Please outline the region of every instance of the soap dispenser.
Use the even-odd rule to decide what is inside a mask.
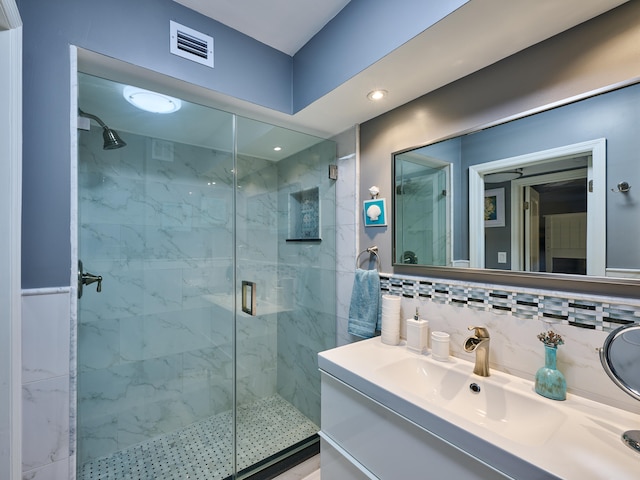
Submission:
[[[428,321],[419,318],[419,311],[417,307],[413,319],[410,318],[406,320],[407,328],[407,346],[409,349],[418,353],[425,353],[428,346]]]

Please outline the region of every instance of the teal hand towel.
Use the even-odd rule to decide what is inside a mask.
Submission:
[[[364,270],[360,268],[356,269],[349,311],[348,328],[348,333],[364,338],[372,338],[375,334],[376,330],[380,330],[381,314],[380,295],[380,278],[377,270]]]

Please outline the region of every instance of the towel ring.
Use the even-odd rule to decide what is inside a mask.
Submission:
[[[357,257],[356,258],[356,269],[359,268],[359,260],[360,256],[366,253],[370,253],[369,254],[374,256],[376,261],[376,268],[379,272],[380,268],[380,259],[378,253],[378,247],[376,246],[373,246],[369,247],[365,250],[359,253]]]

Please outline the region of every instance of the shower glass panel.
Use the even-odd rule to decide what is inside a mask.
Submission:
[[[85,285],[77,308],[77,479],[228,479],[245,477],[314,442],[319,423],[319,381],[316,362],[317,352],[335,345],[335,185],[327,176],[327,165],[335,160],[335,143],[183,101],[181,110],[164,116],[138,110],[121,98],[124,85],[79,73],[79,107],[117,131],[128,146],[114,150],[103,150],[102,128],[94,121],[89,131],[79,131],[78,162],[78,256],[85,270],[102,277],[101,292],[95,284]],[[302,221],[300,210],[290,219],[291,193],[318,188],[317,202],[305,214],[318,224],[321,240],[288,242],[291,221]],[[241,281],[255,282],[255,316],[242,312]],[[273,150],[276,143],[284,148],[278,153]]]
[[[328,165],[336,159],[336,143],[245,118],[237,117],[236,259],[238,279],[255,283],[255,316],[238,309],[236,325],[236,373],[238,470],[243,473],[252,472],[252,465],[265,465],[283,450],[294,450],[314,441],[320,424],[320,382],[316,353],[335,346],[335,211],[335,181],[328,179]],[[316,235],[302,240],[295,230],[301,224],[309,225]],[[301,199],[300,192],[314,191],[316,195]]]

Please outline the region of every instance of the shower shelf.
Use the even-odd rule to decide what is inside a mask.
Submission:
[[[289,234],[286,242],[298,242],[321,241],[320,232],[320,212],[319,189],[318,187],[307,189],[289,194]]]

